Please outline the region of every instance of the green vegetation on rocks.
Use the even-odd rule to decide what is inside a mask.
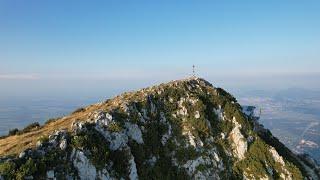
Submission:
[[[57,133],[49,137],[40,135],[38,148],[25,150],[19,157],[0,159],[0,175],[6,179],[21,179],[31,176],[35,179],[45,179],[48,171],[54,171],[54,177],[58,179],[65,179],[69,177],[77,179],[101,179],[106,178],[129,179],[241,179],[245,177],[257,179],[267,177],[278,179],[283,176],[289,176],[293,179],[300,179],[307,174],[295,155],[267,131],[263,133],[254,131],[255,121],[244,114],[241,107],[234,97],[222,89],[213,87],[203,79],[193,78],[174,82],[144,89],[133,93],[125,93],[101,104],[93,112],[87,112],[91,108],[80,108],[72,114],[84,112],[90,114],[88,119],[81,122],[74,122],[72,131],[67,133],[67,138],[61,139],[60,135],[65,133]],[[31,131],[40,126],[31,125],[24,132]],[[17,134],[20,130],[15,130],[10,134]],[[46,125],[56,120],[49,120]]]
[[[71,144],[72,144],[74,148],[84,150],[90,152],[89,154],[89,158],[94,166],[98,169],[102,169],[108,161],[109,159],[110,152],[108,148],[108,144],[104,138],[99,132],[94,129],[94,126],[90,125],[91,124],[86,124],[85,126],[86,130],[82,131],[81,131],[72,137]]]

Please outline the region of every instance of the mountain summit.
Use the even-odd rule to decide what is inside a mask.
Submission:
[[[51,120],[43,126],[32,126],[24,130],[19,130],[11,135],[0,139],[0,179],[319,179],[319,167],[310,159],[295,155],[258,122],[252,113],[252,108],[242,108],[234,97],[222,89],[213,87],[210,83],[203,79],[194,77],[182,80],[173,81],[144,89],[134,92],[124,93],[112,99],[83,108],[80,108],[68,116]]]

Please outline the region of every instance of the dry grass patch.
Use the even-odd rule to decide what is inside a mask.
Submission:
[[[145,100],[146,96],[157,91],[179,83],[183,83],[184,81],[188,81],[191,79],[186,79],[184,80],[174,81],[156,86],[151,87],[142,89],[138,91],[124,93],[111,99],[103,103],[94,104],[84,108],[80,108],[75,111],[69,115],[61,118],[56,119],[52,119],[44,125],[40,127],[32,129],[28,132],[18,135],[14,135],[6,137],[0,140],[0,157],[8,155],[17,154],[28,148],[34,148],[38,139],[42,136],[47,136],[52,133],[56,130],[65,129],[70,132],[72,123],[76,121],[85,121],[91,118],[90,115],[93,112],[98,111],[96,110],[110,111],[117,108],[125,106],[127,102],[134,101],[141,101]]]
[[[89,119],[89,116],[90,112],[93,112],[98,109],[99,109],[106,105],[104,104],[99,105],[95,104],[95,105],[88,106],[85,111],[81,111],[62,118],[60,118],[53,122],[51,122],[39,128],[34,129],[30,132],[24,133],[20,135],[16,135],[5,137],[7,138],[0,139],[0,156],[4,156],[9,155],[18,154],[24,150],[28,148],[34,148],[38,139],[42,136],[47,136],[52,133],[56,130],[63,129],[70,131],[72,130],[71,127],[72,124],[75,120],[82,121]]]

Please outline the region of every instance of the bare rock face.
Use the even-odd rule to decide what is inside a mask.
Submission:
[[[240,159],[243,159],[247,150],[247,142],[243,135],[242,134],[240,130],[241,129],[241,125],[237,122],[235,118],[233,118],[232,122],[234,123],[234,127],[229,135],[229,138],[232,143],[233,152],[236,157]]]
[[[275,179],[279,178],[286,179],[314,179],[318,178],[314,169],[302,161],[279,142],[270,134],[262,133],[255,127],[259,125],[255,120],[251,112],[252,108],[243,109],[232,95],[220,88],[216,88],[206,81],[199,78],[189,78],[143,89],[132,93],[125,93],[98,105],[99,108],[92,110],[86,120],[75,120],[70,131],[58,129],[48,137],[38,143],[35,149],[27,149],[20,153],[18,157],[0,159],[0,178],[7,179],[32,178],[39,179],[160,179],[164,177],[168,179]],[[4,172],[2,166],[9,170]]]
[[[280,173],[280,176],[281,178],[290,180],[292,179],[292,175],[286,168],[285,161],[284,163],[283,157],[280,156],[276,150],[272,147],[271,146],[270,150],[269,150],[272,155],[272,156],[275,161],[276,162],[280,164],[281,165],[282,173]]]
[[[128,137],[125,133],[121,132],[122,133],[116,132],[111,133],[109,136],[107,136],[110,141],[110,146],[109,146],[111,150],[117,150],[122,148],[126,146],[128,141]]]
[[[142,133],[138,125],[127,122],[125,124],[126,132],[127,136],[134,140],[135,141],[139,144],[143,144],[143,142]]]
[[[76,151],[74,157],[73,163],[74,167],[78,170],[79,176],[82,179],[96,179],[97,174],[96,169],[90,162],[88,158],[86,157],[82,151]]]
[[[20,153],[18,157],[20,158],[24,158],[26,154],[24,151]]]
[[[47,171],[46,175],[47,173],[47,179],[53,180],[55,178],[54,173],[54,171],[52,170],[48,170],[50,171]]]

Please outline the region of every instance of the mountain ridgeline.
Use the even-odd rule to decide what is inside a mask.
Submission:
[[[213,87],[209,82],[199,78],[190,78],[182,80],[174,81],[133,92],[125,93],[107,101],[81,108],[68,116],[52,120],[44,125],[23,133],[8,136],[0,139],[0,179],[163,179],[319,179],[319,167],[308,157],[295,155],[257,121],[256,117],[239,105],[234,97],[222,89]]]

